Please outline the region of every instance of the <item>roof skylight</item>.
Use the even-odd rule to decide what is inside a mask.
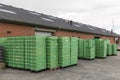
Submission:
[[[4,5],[0,5],[2,8],[3,6]]]
[[[88,27],[89,29],[94,30],[94,28],[90,27]]]
[[[9,13],[14,14],[18,14],[16,12],[4,9],[0,9],[1,12]]]
[[[78,27],[82,27],[80,25],[74,24],[74,26]]]
[[[51,19],[45,18],[41,18],[46,21],[55,22]]]
[[[102,30],[102,32],[107,32],[104,30]]]
[[[49,17],[49,18],[56,19],[58,18],[51,16],[49,16]]]
[[[35,12],[29,12],[32,14],[40,16],[40,14]]]

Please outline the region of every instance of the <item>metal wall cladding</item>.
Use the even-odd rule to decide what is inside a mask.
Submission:
[[[29,37],[25,37],[25,69],[30,69],[32,71],[38,71],[46,69],[46,37],[38,36],[27,36]]]
[[[58,62],[60,67],[63,67],[70,66],[70,37],[59,37],[58,40],[58,47],[59,45],[58,49],[58,53],[59,51],[58,56],[59,58],[58,59],[59,61]]]
[[[70,59],[71,57],[70,61],[71,65],[73,65],[77,64],[78,60],[78,38],[76,37],[71,37],[70,40],[70,51],[71,49],[70,54]]]
[[[107,55],[107,41],[105,40],[99,39],[95,39],[95,49],[96,57],[103,58],[105,58]]]
[[[117,44],[112,44],[112,55],[117,55]]]
[[[47,46],[46,47],[47,52],[46,50],[47,54],[47,68],[50,69],[54,69],[58,68],[58,37],[47,37],[46,42]]]
[[[8,64],[6,65],[10,67],[24,69],[24,37],[8,37],[6,43],[4,44],[6,49],[5,52],[5,62]]]
[[[94,40],[85,40],[79,39],[79,58],[88,59],[94,59],[95,57],[95,44]]]

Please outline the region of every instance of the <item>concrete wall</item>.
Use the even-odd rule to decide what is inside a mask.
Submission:
[[[5,23],[0,23],[0,37],[14,36],[27,36],[34,35],[35,34],[34,29],[33,27],[27,26],[18,25]]]

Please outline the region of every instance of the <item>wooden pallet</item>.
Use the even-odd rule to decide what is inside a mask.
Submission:
[[[58,67],[56,68],[48,68],[46,69],[51,71],[52,70],[56,70],[60,68]]]
[[[35,71],[30,70],[31,73],[37,73],[42,72],[48,70],[46,69],[41,69],[43,70]]]

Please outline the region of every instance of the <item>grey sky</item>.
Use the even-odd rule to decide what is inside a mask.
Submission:
[[[114,31],[120,34],[120,0],[0,0],[1,3],[11,5],[13,6],[22,8],[43,13],[55,16],[60,17],[67,19],[73,20],[79,22],[88,24],[92,25],[106,29],[110,30],[112,27],[112,17],[114,20],[115,26]]]

